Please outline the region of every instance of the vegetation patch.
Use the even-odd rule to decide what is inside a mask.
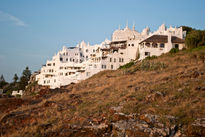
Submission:
[[[152,60],[157,58],[158,57],[154,55],[152,56],[148,56],[144,59],[147,60]]]
[[[169,66],[161,62],[149,61],[143,60],[145,61],[141,61],[143,62],[138,66],[139,68],[139,70],[146,71],[161,70],[168,67]]]
[[[125,69],[129,68],[135,64],[133,61],[130,62],[124,65],[119,67],[119,69]]]
[[[177,48],[173,48],[168,52],[172,54],[179,52],[179,49]]]

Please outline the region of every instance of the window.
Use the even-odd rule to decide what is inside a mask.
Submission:
[[[68,57],[68,52],[66,54]]]
[[[86,49],[86,52],[88,52],[88,49]]]
[[[114,62],[116,62],[116,58],[114,58]]]
[[[164,43],[161,43],[160,46],[160,48],[164,48],[165,47]]]
[[[121,62],[124,62],[124,59],[122,57]]]
[[[70,57],[70,62],[72,62],[72,59]]]
[[[152,46],[152,47],[157,48],[158,46],[158,44],[157,43],[153,43]]]
[[[110,62],[112,62],[112,58],[110,58]]]
[[[177,48],[179,48],[179,44],[175,44],[175,48],[179,49]]]
[[[106,65],[102,65],[102,69],[106,69]]]
[[[113,69],[113,65],[111,65],[111,69]]]
[[[51,64],[47,64],[47,66],[51,66]]]
[[[55,63],[53,63],[53,66],[55,66]]]
[[[119,58],[119,62],[121,62],[121,58]]]
[[[93,52],[95,52],[95,49],[93,49]]]
[[[66,61],[68,61],[68,58],[66,58]]]
[[[90,72],[86,72],[86,75],[89,76],[90,74]]]
[[[127,45],[130,46],[130,44]]]
[[[134,46],[134,44],[131,45]]]
[[[54,84],[56,81],[56,79],[54,79]]]
[[[150,47],[150,43],[146,43],[144,44],[148,47]]]
[[[145,52],[145,56],[150,56],[150,52]]]
[[[60,61],[63,61],[63,59],[64,58],[60,57]]]

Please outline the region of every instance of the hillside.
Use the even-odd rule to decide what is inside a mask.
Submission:
[[[7,98],[9,99],[0,98],[0,130],[1,136],[91,136],[140,136],[144,137],[149,136],[205,136],[205,48],[201,48],[181,51],[177,53],[168,53],[156,58],[152,57],[143,61],[135,63],[130,63],[115,71],[104,71],[99,73],[88,79],[77,84],[72,84],[60,89],[50,90],[47,88],[41,89],[37,95],[28,96],[21,98]]]

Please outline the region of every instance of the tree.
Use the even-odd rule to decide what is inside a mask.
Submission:
[[[205,44],[205,35],[204,31],[198,30],[193,30],[190,32],[189,33],[186,37],[185,40],[185,44],[186,44],[188,48],[195,48],[200,46],[204,46]]]
[[[23,91],[28,84],[29,79],[30,81],[31,71],[29,69],[29,67],[26,67],[25,71],[24,69],[22,75],[20,79],[19,86],[20,90],[21,88]]]
[[[16,83],[17,82],[19,78],[18,77],[16,73],[13,78],[14,83]]]
[[[187,35],[193,30],[196,30],[192,28],[187,26],[182,26],[184,32],[185,30]]]
[[[4,82],[3,81],[5,82],[5,80],[3,75],[1,75],[0,80],[0,82]]]
[[[8,84],[5,80],[3,75],[1,75],[0,80],[0,88],[3,89],[5,85],[6,86]]]

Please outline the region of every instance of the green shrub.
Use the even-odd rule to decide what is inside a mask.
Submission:
[[[185,42],[186,46],[190,49],[200,47],[198,46],[202,46],[205,45],[205,31],[197,30],[191,30],[193,31],[189,32],[189,35],[188,33],[185,39]]]
[[[198,46],[200,47],[193,48],[188,51],[199,51],[205,49],[205,46]]]
[[[139,67],[141,67],[138,69],[146,71],[161,70],[167,67],[167,65],[163,63],[159,62],[153,62],[144,60],[143,62],[142,60],[142,62]]]
[[[16,95],[17,98],[20,98],[22,96],[20,95]]]
[[[129,68],[135,64],[133,61],[130,62],[124,65],[119,67],[119,69],[125,69]]]
[[[152,56],[148,56],[144,59],[146,60],[150,60],[155,59],[158,57],[154,55]]]
[[[175,53],[179,52],[179,49],[177,48],[173,48],[168,52],[172,54]]]

